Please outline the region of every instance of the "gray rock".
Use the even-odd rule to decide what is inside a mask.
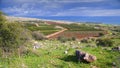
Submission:
[[[67,49],[65,52],[64,50],[64,54],[68,54],[68,53]]]
[[[33,49],[38,49],[42,46],[37,42],[35,42],[33,46]]]
[[[97,59],[96,56],[91,55],[87,53],[76,50],[75,54],[76,53],[77,60],[80,61],[85,61],[91,63],[89,62],[93,62]]]
[[[88,62],[92,62],[96,60],[96,56],[91,55],[87,53],[86,53],[84,57],[84,60]]]
[[[119,46],[112,48],[112,50],[116,51],[120,51],[120,46]]]
[[[114,66],[116,66],[116,63],[114,62],[111,64]]]

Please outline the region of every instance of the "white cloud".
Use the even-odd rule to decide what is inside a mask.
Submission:
[[[101,7],[102,8],[98,7],[100,8],[96,7],[79,7],[68,9],[68,8],[62,11],[61,11],[64,6],[65,5],[61,3],[80,2],[101,2],[105,0],[13,0],[13,1],[18,3],[22,3],[22,6],[20,6],[16,5],[12,7],[5,8],[1,9],[6,12],[5,13],[11,14],[15,16],[120,16],[120,9],[104,9]],[[56,10],[54,11],[51,10]]]
[[[2,9],[4,12],[9,14],[16,15],[23,15],[21,16],[29,14],[30,12],[33,8],[34,7],[29,7],[30,5],[26,3],[25,3],[21,6],[16,6],[5,8]],[[8,12],[8,10],[9,10],[9,11]]]
[[[82,11],[85,13],[86,13],[87,16],[120,16],[120,9],[105,9],[101,10],[88,10]]]
[[[120,9],[105,9],[99,8],[85,7],[81,7],[73,8],[68,10],[60,11],[55,12],[51,11],[44,9],[46,10],[42,9],[34,9],[32,6],[30,9],[29,5],[25,4],[23,6],[19,7],[10,7],[3,9],[6,13],[9,13],[13,15],[14,16],[120,16]]]
[[[34,2],[39,3],[54,3],[52,2],[56,3],[54,2],[64,3],[77,2],[101,2],[106,0],[12,0],[13,2],[20,3],[34,3],[32,2],[36,3]]]
[[[120,9],[105,9],[99,8],[85,7],[77,7],[79,8],[75,8],[67,10],[62,12],[58,12],[55,16],[120,16]]]
[[[15,6],[2,9],[4,12],[10,14],[14,16],[45,16],[53,14],[53,12],[44,10],[45,9],[37,9],[33,7],[30,7],[30,5],[25,3],[26,4],[22,4],[24,5],[17,7],[19,6]],[[9,11],[8,12],[8,10],[9,10]]]
[[[60,0],[62,1],[58,1],[61,2],[100,2],[105,0]]]

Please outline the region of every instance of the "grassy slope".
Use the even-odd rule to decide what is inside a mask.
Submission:
[[[41,44],[41,48],[32,52],[37,53],[37,55],[30,53],[27,55],[20,57],[21,58],[15,57],[13,59],[13,57],[8,60],[3,60],[5,61],[0,62],[0,66],[4,68],[21,68],[25,67],[32,68],[81,68],[79,67],[84,68],[89,68],[93,65],[94,66],[96,66],[100,68],[111,68],[112,66],[112,62],[116,62],[117,58],[117,57],[119,54],[119,52],[114,52],[110,50],[108,49],[110,48],[104,49],[101,47],[91,47],[87,45],[91,44],[89,45],[95,45],[95,43],[93,42],[87,44],[85,43],[78,43],[77,41],[62,43],[58,41],[51,41],[45,40],[47,41],[40,41],[39,43]],[[75,47],[77,47],[77,50],[81,50],[89,53],[96,56],[97,57],[97,61],[94,62],[89,64],[83,63],[84,62],[78,63],[76,60],[74,53],[76,49]],[[68,50],[68,54],[64,54],[64,52],[67,48]],[[30,48],[32,48],[31,46]]]
[[[7,59],[3,58],[0,58],[0,68],[90,68],[91,66],[95,66],[99,68],[111,68],[112,66],[112,62],[117,62],[120,67],[119,60],[120,62],[120,60],[116,58],[118,58],[119,54],[120,56],[119,52],[117,52],[111,51],[111,47],[106,48],[102,47],[92,47],[87,45],[92,45],[96,46],[95,42],[92,41],[91,43],[79,43],[76,41],[69,42],[71,41],[69,41],[65,43],[61,43],[61,42],[55,40],[51,41],[49,40],[45,40],[47,41],[39,41],[40,45],[41,43],[41,48],[36,50],[32,50],[32,46],[29,47],[30,52],[26,55],[19,57],[11,57]],[[89,64],[81,62],[77,62],[75,56],[74,52],[76,51],[74,50],[80,50],[91,54],[96,56],[97,58],[98,59],[94,62]],[[29,25],[26,27],[32,31],[43,31],[43,33],[47,32],[48,31],[47,35],[50,31],[54,30],[54,28],[48,25],[42,25],[38,27],[33,26]],[[115,42],[115,46],[119,44],[120,39],[113,39]],[[71,31],[79,31],[82,29],[78,30],[74,25],[74,27],[70,27],[72,28]],[[68,48],[68,54],[64,54],[64,51],[67,50]],[[86,30],[86,28],[85,28],[81,30]],[[94,31],[93,29],[89,29]]]

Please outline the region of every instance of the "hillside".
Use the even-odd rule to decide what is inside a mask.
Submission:
[[[111,25],[111,26],[95,24],[86,24],[80,23],[82,24],[74,23],[62,23],[54,21],[48,21],[46,20],[41,22],[41,20],[32,18],[28,18],[12,17],[8,17],[7,21],[3,21],[5,20],[0,21],[1,26],[0,33],[0,43],[1,41],[0,45],[0,60],[1,60],[0,64],[0,68],[81,68],[112,68],[110,67],[115,68],[113,67],[119,68],[120,66],[120,58],[119,60],[120,54],[119,55],[120,50],[120,41],[120,37],[119,26],[114,27],[116,26]],[[11,22],[12,20],[12,23],[8,23]],[[79,53],[76,52],[78,51]]]

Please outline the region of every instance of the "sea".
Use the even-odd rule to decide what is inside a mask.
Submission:
[[[80,22],[87,23],[85,22],[89,23],[93,23],[91,22],[96,23],[100,24],[98,23],[108,24],[116,25],[120,25],[120,16],[40,16],[36,17],[33,18],[36,18],[50,20],[54,20],[67,21],[75,22],[82,23]]]

